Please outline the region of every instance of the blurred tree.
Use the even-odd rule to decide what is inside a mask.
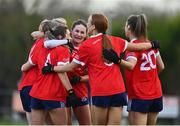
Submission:
[[[0,22],[0,26],[2,30],[0,32],[0,37],[1,47],[0,54],[1,60],[0,64],[1,68],[0,75],[0,79],[1,89],[2,87],[6,88],[10,88],[11,89],[16,87],[16,83],[17,81],[20,77],[21,76],[20,67],[22,64],[27,58],[27,53],[29,49],[32,44],[32,39],[30,36],[31,31],[36,28],[37,30],[38,25],[35,26],[35,24],[39,23],[41,18],[40,16],[35,14],[30,16],[26,14],[24,9],[23,7],[22,0],[13,0],[15,1],[7,0],[1,0],[0,3],[0,15],[1,19]]]
[[[179,86],[180,80],[179,76],[180,74],[180,57],[178,57],[180,54],[180,50],[179,52],[180,46],[180,36],[179,38],[180,33],[179,29],[180,25],[180,15],[172,16],[162,15],[162,16],[154,18],[152,17],[150,17],[149,28],[150,28],[149,33],[150,38],[153,39],[160,41],[161,45],[161,49],[160,49],[162,57],[164,61],[165,65],[165,71],[160,75],[165,93],[168,94],[174,94],[179,95],[180,93],[180,91],[177,89],[180,89],[180,84]]]

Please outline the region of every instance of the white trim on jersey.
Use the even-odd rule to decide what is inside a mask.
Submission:
[[[69,61],[65,62],[57,62],[57,65],[65,65],[69,63]]]
[[[159,50],[156,54],[156,57],[160,55],[160,54]]]
[[[123,52],[127,49],[128,43],[127,39],[126,41],[125,39],[125,45],[123,51]]]
[[[126,60],[131,59],[133,59],[137,61],[137,58],[133,56],[128,56],[126,59]]]
[[[32,65],[37,65],[33,63],[31,57],[29,55],[28,62]]]
[[[72,62],[74,62],[83,66],[85,65],[85,63],[78,60],[74,58],[73,58]]]
[[[111,66],[115,63],[108,63],[104,62],[104,64],[108,66]]]

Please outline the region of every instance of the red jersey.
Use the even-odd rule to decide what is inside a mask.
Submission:
[[[88,69],[88,72],[91,90],[91,95],[94,96],[106,96],[124,92],[125,90],[123,79],[120,70],[119,65],[113,64],[114,63],[108,64],[105,62],[104,61],[102,57],[102,34],[99,34],[95,36],[90,38],[83,42],[79,49],[78,53],[73,60],[73,62],[78,63],[76,64],[86,65]],[[111,41],[112,45],[114,48],[114,49],[118,54],[119,55],[125,50],[127,46],[127,42],[124,40],[118,37],[110,36],[108,36]]]
[[[20,82],[18,86],[18,90],[22,90],[24,86],[25,87],[28,86],[32,86],[35,81],[36,81],[38,69],[37,70],[37,66],[35,66],[29,70],[25,72],[24,71]],[[34,53],[34,48],[39,44],[37,43],[41,43],[45,40],[43,39],[38,39],[33,45],[30,51],[29,56],[30,58]]]
[[[74,86],[73,87],[74,90],[76,95],[81,98],[89,96],[88,95],[88,91],[86,85],[86,83],[84,82],[80,82],[78,83]],[[72,77],[76,75],[80,76],[84,76],[85,74],[85,66],[82,66],[77,68],[72,72],[68,72],[68,76],[70,80]],[[74,48],[71,55],[71,60],[74,58],[77,53],[78,49],[79,48]]]
[[[130,70],[125,69],[126,80],[128,95],[129,99],[144,99],[146,100],[151,99],[158,98],[162,96],[162,92],[161,85],[158,75],[156,62],[156,58],[159,54],[159,51],[157,50],[149,49],[149,50],[137,52],[132,52],[126,51],[125,58],[126,60],[130,58],[137,60],[137,64],[135,65],[134,69],[130,71]],[[133,43],[140,43],[140,41],[138,40],[132,40]]]
[[[69,60],[70,54],[69,56],[69,51],[67,48],[60,46],[55,48],[51,50],[46,49],[43,45],[43,43],[38,47],[40,48],[35,48],[37,52],[37,53],[32,56],[31,58],[32,64],[37,64],[39,70],[36,82],[34,84],[30,92],[30,95],[33,97],[44,100],[62,101],[65,102],[66,100],[67,93],[59,78],[57,73],[52,73],[44,75],[41,72],[42,69],[47,62],[51,63],[53,65],[66,64]]]

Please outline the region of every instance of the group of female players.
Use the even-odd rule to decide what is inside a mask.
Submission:
[[[126,37],[130,38],[130,43],[119,37],[111,36],[106,34],[106,30],[108,29],[108,20],[106,16],[102,14],[96,13],[89,16],[87,24],[82,20],[76,20],[73,24],[69,33],[69,31],[65,20],[61,18],[42,21],[39,28],[39,30],[31,35],[37,39],[30,51],[28,61],[22,65],[23,76],[19,88],[24,109],[27,113],[27,117],[29,120],[29,124],[33,124],[40,125],[45,123],[50,124],[58,124],[71,125],[71,107],[80,125],[86,125],[95,124],[106,125],[121,124],[122,107],[128,105],[129,119],[130,124],[138,125],[155,124],[157,119],[158,114],[162,109],[162,94],[161,85],[157,74],[164,69],[164,65],[158,50],[159,46],[158,42],[148,40],[147,33],[147,23],[145,15],[132,15],[126,20],[125,29]],[[127,94],[126,92],[124,83],[120,69],[120,65],[125,67]],[[89,81],[90,87],[90,99],[89,101],[88,92],[86,85],[86,81]],[[119,57],[126,50],[125,58],[124,60]],[[86,36],[91,35],[90,38]]]

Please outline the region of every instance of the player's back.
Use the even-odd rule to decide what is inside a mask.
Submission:
[[[159,53],[159,51],[158,50],[150,49],[149,50],[137,52],[133,52],[127,51],[125,55],[125,59],[132,58],[136,59],[137,61],[137,62],[133,70],[129,70],[125,69],[126,81],[128,91],[128,95],[130,99],[132,98],[136,98],[147,99],[156,98],[162,96],[161,84],[158,75],[156,62],[156,58]],[[135,43],[139,43],[142,41],[136,40],[132,42]]]
[[[38,77],[37,75],[37,80],[33,86],[33,87],[30,93],[31,96],[37,98],[45,100],[46,100],[65,101],[67,93],[60,80],[57,73],[54,72],[46,75],[43,75],[41,70],[45,65],[47,63],[52,63],[52,65],[58,65],[58,54],[60,58],[60,56],[64,56],[66,50],[66,53],[68,49],[66,49],[62,48],[64,47],[58,47],[50,50],[43,47],[39,50],[39,52],[34,60],[31,60],[37,63],[39,70]],[[67,54],[68,55],[67,57],[69,58],[69,55]],[[68,58],[67,60],[69,60]]]
[[[123,79],[120,71],[119,66],[112,63],[107,63],[103,60],[102,55],[102,34],[100,34],[91,38],[90,38],[84,42],[82,44],[79,49],[78,56],[74,58],[76,58],[78,61],[78,57],[80,61],[84,61],[88,68],[88,72],[90,83],[92,88],[91,92],[93,96],[110,95],[123,92],[125,91]],[[120,53],[124,51],[125,47],[125,40],[121,39],[117,37],[111,36],[107,36],[109,37],[116,52],[120,55]]]

